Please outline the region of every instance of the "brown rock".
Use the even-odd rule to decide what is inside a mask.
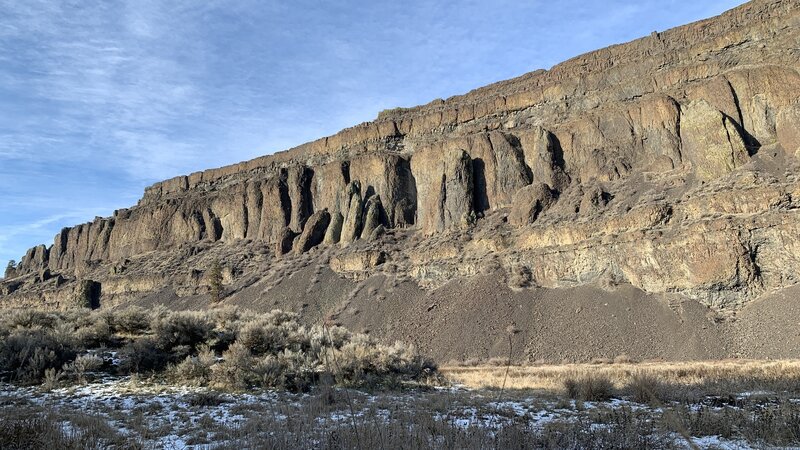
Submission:
[[[525,162],[531,171],[532,182],[546,184],[557,190],[561,190],[570,182],[563,170],[564,163],[560,148],[554,135],[548,131],[538,126],[529,131],[524,133],[519,137],[524,151]]]
[[[800,157],[800,103],[796,103],[791,106],[782,109],[777,118],[776,125],[777,135],[778,141],[785,152]]]
[[[510,213],[509,214],[509,223],[516,227],[525,226],[534,223],[540,215],[550,207],[556,201],[552,192],[549,186],[543,183],[535,183],[518,191],[514,196]]]
[[[364,206],[360,190],[360,184],[357,180],[348,185],[349,199],[348,210],[344,219],[341,234],[340,243],[345,246],[355,241],[360,236],[363,225],[363,212]]]
[[[690,162],[697,176],[704,180],[710,180],[721,176],[746,163],[749,158],[744,142],[736,125],[731,119],[712,107],[709,103],[703,100],[699,100],[684,106],[681,123],[681,137],[683,145],[683,154]]]
[[[275,244],[275,252],[276,256],[281,256],[289,253],[292,249],[295,238],[299,236],[289,228],[285,227],[280,234],[278,239]]]
[[[288,193],[291,204],[291,213],[289,227],[296,232],[300,232],[303,228],[307,219],[312,213],[313,204],[311,196],[311,187],[313,172],[308,168],[304,166],[294,166],[289,169],[287,181]]]
[[[304,235],[314,214],[327,209],[332,216],[322,241],[348,243],[360,238],[371,239],[382,229],[409,227],[382,240],[380,245],[400,254],[424,254],[424,258],[397,261],[399,269],[424,288],[440,286],[446,280],[473,276],[488,266],[530,267],[532,283],[553,287],[581,285],[606,276],[627,281],[642,290],[686,295],[714,307],[743,304],[766,292],[785,288],[800,278],[797,205],[800,189],[792,171],[797,161],[784,162],[772,148],[777,142],[790,154],[797,154],[797,100],[800,96],[797,54],[799,4],[787,1],[753,1],[716,18],[580,56],[559,65],[422,106],[385,111],[378,121],[361,124],[290,150],[223,167],[172,178],[148,187],[138,205],[116,211],[113,216],[63,229],[49,248],[35,247],[20,262],[13,296],[71,302],[73,282],[56,289],[39,274],[46,269],[66,280],[94,277],[116,303],[142,298],[168,286],[180,294],[194,295],[191,278],[180,273],[188,257],[202,259],[213,253],[229,254],[244,282],[262,277],[273,268],[260,257],[267,245],[276,245],[278,254],[307,246]],[[528,225],[513,231],[503,220],[502,208],[511,205],[512,222]],[[548,200],[542,182],[555,190],[559,198],[540,219]],[[374,244],[336,250],[341,258]],[[113,273],[114,264],[127,259],[126,270]],[[759,153],[756,161],[741,170],[749,155]],[[381,209],[364,201],[379,195]],[[364,277],[375,266],[362,263]]]
[[[375,229],[388,224],[381,200],[379,195],[376,194],[368,199],[364,208],[365,213],[364,218],[363,229],[361,233],[361,238],[366,239],[370,237]]]
[[[332,214],[330,223],[326,231],[325,236],[323,242],[326,245],[331,245],[339,243],[341,236],[344,220],[344,218],[341,213],[337,211]]]
[[[368,238],[369,241],[375,241],[377,240],[386,233],[386,228],[382,225],[378,225],[370,234]]]
[[[579,208],[579,212],[583,215],[594,213],[604,208],[608,203],[610,195],[602,190],[598,185],[592,185],[584,189]]]
[[[315,213],[306,221],[305,226],[294,249],[295,253],[303,253],[322,243],[331,220],[331,215],[326,209]]]
[[[386,261],[386,254],[382,251],[369,250],[365,251],[361,251],[333,257],[330,262],[330,266],[332,270],[338,273],[357,272],[361,272],[378,266],[382,264]]]
[[[471,214],[474,215],[473,206],[473,178],[472,174],[473,166],[470,156],[464,150],[448,150],[442,155],[439,148],[433,147],[428,147],[417,151],[411,162],[412,169],[415,175],[417,183],[420,228],[424,233],[429,234],[449,228],[460,226],[468,221]]]

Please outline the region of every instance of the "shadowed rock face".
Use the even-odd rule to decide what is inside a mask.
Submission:
[[[59,232],[52,246],[31,248],[14,272],[15,296],[47,288],[33,276],[45,268],[70,280],[129,276],[107,268],[149,255],[199,251],[210,243],[232,249],[243,241],[253,248],[276,249],[273,253],[304,252],[320,247],[337,253],[333,269],[359,266],[365,274],[384,263],[427,288],[480,272],[488,256],[499,267],[530,272],[531,284],[556,288],[584,284],[609,276],[650,292],[678,292],[718,308],[737,307],[767,291],[795,284],[800,278],[800,189],[797,176],[800,153],[800,62],[800,4],[786,0],[757,0],[717,17],[574,58],[547,71],[538,71],[419,107],[383,112],[377,119],[287,151],[230,166],[173,178],[147,188],[137,206]],[[392,262],[390,250],[380,260],[357,254],[363,241],[392,247],[407,255]],[[192,278],[177,268],[157,281],[186,289]],[[238,276],[256,279],[271,267],[270,258],[241,270]],[[148,292],[148,283],[123,292],[133,296]],[[102,295],[114,295],[113,282]],[[415,254],[416,245],[428,251]]]

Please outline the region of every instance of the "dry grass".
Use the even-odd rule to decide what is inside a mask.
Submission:
[[[109,400],[89,403],[86,407],[71,397],[45,396],[32,403],[29,391],[0,393],[0,448],[185,448],[163,438],[178,435],[186,444],[209,445],[213,448],[311,448],[332,449],[353,448],[458,449],[625,448],[689,448],[687,437],[727,439],[725,447],[762,448],[800,444],[800,405],[789,398],[745,399],[735,405],[716,405],[707,401],[693,405],[675,404],[660,408],[648,408],[624,402],[615,404],[595,403],[590,409],[581,402],[557,402],[525,397],[498,405],[492,393],[427,390],[399,393],[369,393],[322,386],[305,395],[282,393],[265,395],[252,399],[209,391],[166,395],[156,390],[145,396],[143,391],[121,391]],[[129,394],[138,401],[133,409],[119,409]],[[79,398],[92,398],[91,391],[84,391]],[[235,422],[224,418],[237,415]]]
[[[511,367],[508,372],[508,378],[505,383],[506,389],[538,391],[556,393],[564,392],[569,386],[565,386],[566,380],[581,380],[590,377],[595,380],[607,380],[618,395],[632,396],[644,402],[655,400],[691,400],[711,395],[722,396],[745,392],[767,392],[800,393],[800,360],[765,361],[747,360],[725,360],[704,362],[655,362],[608,364],[578,364]],[[500,388],[505,374],[505,367],[480,366],[476,367],[449,366],[440,369],[445,376],[454,382],[470,388]]]

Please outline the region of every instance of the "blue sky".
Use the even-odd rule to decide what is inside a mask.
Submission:
[[[421,104],[552,65],[582,53],[718,14],[742,2],[735,0],[712,0],[504,1],[312,1],[140,0],[116,1],[0,0],[0,261],[20,258],[28,247],[51,242],[59,228],[110,215],[114,209],[134,205],[147,185],[173,176],[244,160],[281,150],[374,118],[381,109]]]

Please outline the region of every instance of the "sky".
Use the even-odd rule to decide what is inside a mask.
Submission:
[[[738,0],[560,0],[369,1],[253,0],[71,0],[0,0],[0,261],[19,260],[28,248],[43,243],[50,245],[59,230],[135,204],[146,186],[164,179],[280,151],[372,119],[383,109],[422,104],[555,64],[589,51],[718,14],[742,3]]]

